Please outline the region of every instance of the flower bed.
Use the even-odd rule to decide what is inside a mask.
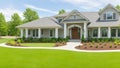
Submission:
[[[77,49],[86,50],[113,50],[120,49],[120,44],[115,43],[111,42],[103,43],[93,43],[87,42],[89,43],[85,42],[87,43],[83,43],[83,45],[76,46],[75,48]]]
[[[57,47],[66,45],[67,42],[63,42],[65,41],[61,42],[57,42],[55,43],[55,47]]]

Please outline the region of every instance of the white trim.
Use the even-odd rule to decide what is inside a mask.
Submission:
[[[88,23],[84,22],[84,37],[86,40],[87,36],[87,24]]]
[[[108,38],[111,38],[111,29],[112,28],[108,27]]]
[[[38,38],[41,38],[41,28],[38,28]]]
[[[98,27],[98,38],[102,37],[101,36],[101,29],[102,28]]]
[[[55,38],[58,38],[58,28],[55,28]]]
[[[60,23],[67,19],[74,13],[75,13],[81,17],[85,19],[87,20],[85,21],[89,21],[89,19],[83,15],[78,11],[77,10],[73,10],[70,14],[63,19]]]
[[[64,38],[66,38],[67,34],[67,25],[68,24],[64,23]]]
[[[26,33],[25,37],[28,38],[28,29],[26,27],[25,32],[26,32],[25,35]]]
[[[20,37],[21,39],[23,36],[23,30],[25,29],[20,29],[21,32]]]
[[[111,11],[107,11],[106,13],[105,11],[106,16],[106,20],[115,20],[117,19],[113,19],[113,13],[115,12]],[[112,19],[108,19],[108,17],[107,17],[109,13],[112,13]]]

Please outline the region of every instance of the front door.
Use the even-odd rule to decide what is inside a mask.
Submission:
[[[80,39],[80,28],[76,27],[73,27],[72,30],[72,39]]]

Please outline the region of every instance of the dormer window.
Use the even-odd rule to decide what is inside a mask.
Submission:
[[[104,15],[104,20],[115,20],[116,18],[116,14],[112,12],[108,11],[110,12],[106,12]]]
[[[109,20],[113,19],[113,12],[107,12],[106,15],[106,19]]]

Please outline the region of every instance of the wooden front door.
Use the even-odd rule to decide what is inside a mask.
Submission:
[[[80,39],[80,29],[77,27],[73,27],[72,30],[72,39]]]

